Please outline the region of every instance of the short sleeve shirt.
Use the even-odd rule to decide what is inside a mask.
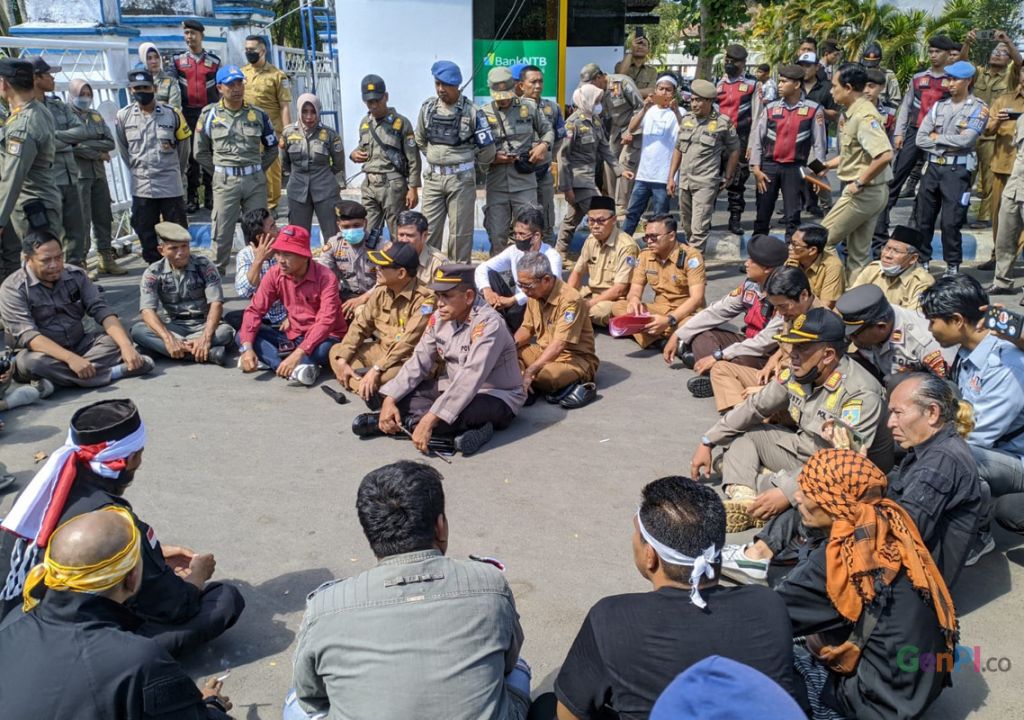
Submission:
[[[220,275],[215,265],[206,257],[191,255],[187,265],[181,270],[174,269],[166,258],[150,265],[143,274],[140,284],[140,310],[164,311],[164,315],[171,321],[204,321],[211,303],[224,301]]]
[[[884,128],[884,121],[877,109],[866,97],[860,97],[846,110],[846,121],[841,132],[840,142],[842,150],[837,172],[839,179],[845,182],[853,182],[875,158],[893,149]],[[892,179],[891,164],[871,180],[871,185],[887,183]]]
[[[693,247],[683,244],[678,244],[665,260],[660,260],[652,249],[644,249],[640,253],[630,281],[634,284],[650,284],[655,293],[655,302],[665,302],[674,307],[691,297],[691,288],[705,285],[706,279],[706,269],[702,254]]]
[[[628,284],[631,279],[639,250],[633,238],[620,230],[602,244],[592,233],[585,241],[578,260],[573,268],[573,272],[587,275],[587,285],[593,293],[601,293],[615,284]]]

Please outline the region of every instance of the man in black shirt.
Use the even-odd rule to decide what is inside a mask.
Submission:
[[[719,587],[719,552],[725,540],[725,510],[714,490],[682,477],[665,477],[644,487],[641,506],[633,520],[633,556],[638,571],[652,584],[653,592],[605,597],[591,609],[568,654],[555,683],[559,718],[599,718],[646,719],[659,695],[680,672],[710,655],[720,655],[754,667],[793,694],[791,631],[784,606],[770,590],[754,585],[732,588]]]

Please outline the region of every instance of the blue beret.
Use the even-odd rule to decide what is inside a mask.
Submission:
[[[945,67],[946,74],[955,79],[968,79],[974,77],[976,71],[975,67],[972,63],[962,60]]]
[[[523,70],[528,66],[528,63],[516,63],[510,68],[513,79],[517,81],[521,80],[521,74]]]
[[[458,86],[462,84],[462,75],[458,66],[454,63],[450,61],[445,61],[441,60],[434,63],[431,67],[431,74],[436,80],[447,85]]]
[[[229,65],[220,68],[216,74],[216,84],[228,84],[232,82],[245,79],[245,76],[237,65]]]

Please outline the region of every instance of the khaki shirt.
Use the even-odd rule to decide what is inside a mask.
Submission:
[[[706,281],[704,260],[700,251],[686,244],[678,243],[665,260],[659,259],[653,249],[646,248],[640,252],[630,282],[635,285],[650,285],[655,294],[654,301],[658,303],[666,303],[674,308],[691,297],[691,287],[704,286]]]
[[[1012,60],[1005,67],[999,70],[992,70],[987,64],[976,66],[977,71],[971,89],[971,93],[987,105],[991,106],[995,99],[1013,90],[1019,82],[1017,69]]]
[[[396,175],[406,178],[409,187],[421,187],[421,159],[415,136],[414,127],[409,119],[395,112],[394,108],[389,108],[387,113],[379,122],[368,113],[360,123],[358,150],[366,153],[370,157],[361,167],[366,174]],[[394,149],[393,156],[396,152],[404,155],[407,168],[403,175],[381,147],[381,143]],[[374,138],[371,126],[379,139],[379,144]]]
[[[205,322],[211,303],[223,302],[223,291],[221,285],[221,277],[214,263],[204,256],[190,255],[188,264],[181,270],[174,269],[166,258],[153,263],[145,270],[140,283],[140,310],[151,310],[158,313],[165,322]]]
[[[765,420],[778,412],[787,410],[798,427],[796,433],[801,453],[809,456],[818,450],[831,447],[822,434],[826,421],[835,421],[854,431],[856,446],[869,448],[868,457],[885,472],[892,467],[894,450],[892,436],[886,425],[888,413],[884,389],[868,370],[849,357],[843,357],[835,370],[821,386],[802,385],[793,378],[790,368],[783,369],[776,379],[729,411],[705,435],[715,445],[727,445],[746,432],[762,425]],[[775,473],[776,483],[792,504],[798,470],[787,473]]]
[[[412,355],[395,377],[381,388],[380,393],[399,401],[424,381],[430,379],[441,362],[443,369],[437,379],[437,389],[441,394],[429,411],[451,425],[478,393],[501,399],[517,414],[526,399],[515,343],[502,316],[478,297],[465,322],[445,321],[436,312],[430,316],[427,326]]]
[[[1016,123],[1011,120],[995,122],[995,126],[991,133],[986,129],[986,136],[994,139],[993,155],[990,166],[992,172],[1007,175],[1012,172],[1015,158],[1017,151],[1014,141]],[[1005,94],[996,99],[992,105],[990,111],[989,128],[993,126],[993,120],[1003,109],[1020,112],[1024,111],[1024,92],[1018,89],[1013,92]]]
[[[74,145],[91,139],[98,139],[102,137],[97,129],[88,129],[71,107],[58,98],[47,96],[44,104],[53,117],[55,129],[54,140],[55,153],[52,170],[58,187],[76,184],[78,179],[78,166],[73,153]]]
[[[332,270],[338,280],[340,297],[347,299],[359,296],[375,287],[377,283],[375,267],[369,259],[364,242],[354,246],[343,240],[339,234],[327,240],[315,261]]]
[[[593,375],[598,367],[592,323],[579,291],[556,279],[549,296],[542,301],[529,297],[521,327],[527,330],[541,349],[547,348],[553,341],[565,341],[565,349],[552,361],[570,364],[587,370]]]
[[[637,85],[630,76],[622,74],[608,75],[608,84],[602,100],[603,109],[602,116],[607,122],[609,130],[609,137],[618,140],[627,129],[631,119],[643,106],[643,99],[638,90]],[[634,144],[639,142],[639,130],[635,134]]]
[[[221,101],[205,106],[197,123],[194,144],[194,156],[197,162],[212,174],[215,170],[215,166],[242,167],[261,165],[264,171],[273,164],[279,153],[277,136],[269,117],[262,109],[244,103],[238,110],[232,110]]]
[[[180,87],[177,79],[172,77],[162,70],[154,79],[156,91],[156,99],[157,103],[163,103],[180,110],[182,105]]]
[[[641,89],[653,89],[657,83],[658,71],[652,66],[642,62],[640,65],[635,64],[631,53],[626,53],[623,59],[616,66],[614,71],[618,74],[622,74],[627,76],[634,81],[637,87]]]
[[[566,120],[566,138],[558,153],[558,191],[574,189],[578,201],[597,195],[595,172],[599,158],[609,164],[618,177],[622,171],[617,159],[612,153],[600,122],[595,122],[595,118],[584,114],[577,110]]]
[[[419,255],[419,268],[417,272],[417,281],[424,287],[432,281],[437,270],[442,266],[451,262],[449,258],[429,245],[426,245]]]
[[[345,156],[341,137],[333,130],[320,125],[309,132],[301,123],[293,123],[285,128],[280,141],[283,152],[283,171],[289,174],[287,193],[289,200],[316,203],[330,199],[337,200],[339,189],[345,188]]]
[[[881,102],[894,109],[899,108],[902,98],[902,91],[896,74],[890,69],[884,68],[886,79],[886,85],[879,98]]]
[[[336,353],[338,358],[347,363],[351,361],[362,343],[372,341],[380,346],[383,354],[376,364],[384,371],[403,363],[411,356],[435,309],[434,295],[419,285],[415,278],[411,278],[404,288],[397,294],[382,284],[374,288],[361,313],[357,313]]]
[[[269,116],[275,130],[279,135],[282,131],[284,126],[282,113],[284,108],[292,102],[289,77],[284,72],[267,62],[259,69],[249,63],[241,68],[245,78],[245,102],[261,109]]]
[[[554,144],[554,130],[549,120],[532,100],[525,98],[515,98],[509,107],[501,111],[494,102],[484,105],[482,111],[488,121],[495,144],[496,152],[517,156],[532,149],[534,145],[544,141],[550,149]],[[486,186],[488,192],[506,192],[511,193],[527,190],[535,190],[537,186],[537,173],[519,173],[513,164],[498,164],[488,167]]]
[[[689,190],[716,187],[720,184],[726,159],[732,152],[741,150],[739,138],[728,117],[713,110],[706,119],[701,120],[692,113],[685,114],[680,124],[675,148],[682,156],[680,165],[681,171],[679,185],[680,189]]]
[[[639,250],[635,240],[630,236],[617,228],[603,244],[591,233],[584,242],[578,259],[572,271],[586,278],[586,285],[593,294],[598,294],[607,290],[614,284],[629,284],[635,267]]]
[[[935,280],[931,274],[919,265],[915,265],[896,276],[887,276],[882,272],[880,261],[873,261],[863,268],[860,273],[850,287],[851,289],[862,285],[873,284],[882,289],[884,295],[890,304],[914,311],[920,311],[920,296],[922,292],[932,286]]]
[[[884,128],[884,122],[875,105],[868,100],[866,96],[861,96],[844,112],[845,122],[840,132],[841,153],[837,173],[839,179],[845,182],[853,182],[875,158],[893,149]],[[876,175],[869,184],[874,185],[888,183],[892,178],[892,162],[884,170]]]
[[[475,161],[484,166],[489,165],[494,158],[496,150],[486,117],[474,103],[464,96],[460,96],[454,105],[449,106],[435,96],[424,102],[419,112],[415,133],[416,144],[425,157],[428,164],[436,166],[453,166]],[[433,114],[439,117],[453,116],[459,114],[459,145],[451,146],[428,141],[427,127]]]
[[[136,102],[118,111],[115,123],[115,134],[119,153],[130,174],[132,196],[148,198],[180,197],[184,195],[184,179],[189,158],[192,133],[180,110],[157,102],[153,113],[145,113]]]
[[[822,252],[812,265],[804,270],[811,289],[811,293],[825,304],[833,304],[845,291],[845,271],[841,260],[834,254]],[[800,267],[796,261],[787,261],[786,265],[790,267]]]
[[[1024,202],[1024,115],[1017,119],[1014,140],[1017,152],[1013,168],[1003,193],[1003,200],[1007,200],[1019,202]]]
[[[0,226],[7,226],[16,202],[23,206],[26,201],[41,200],[48,209],[61,213],[62,202],[52,168],[55,150],[53,117],[39,101],[31,100],[23,105],[16,107],[4,123],[4,138],[2,156],[0,160]]]
[[[854,353],[869,365],[875,367],[883,377],[890,375],[918,371],[929,371],[941,377],[945,377],[947,368],[939,345],[928,329],[926,320],[919,313],[897,306],[893,306],[894,315],[893,328],[889,338],[878,347],[867,349],[856,348]]]
[[[98,137],[74,145],[73,151],[78,167],[80,179],[93,179],[106,178],[105,161],[100,158],[105,153],[109,154],[115,147],[113,135],[100,114],[94,111],[87,111],[83,112],[73,109],[88,130]]]

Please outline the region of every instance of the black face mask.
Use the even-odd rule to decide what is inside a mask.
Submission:
[[[532,244],[533,242],[532,238],[525,240],[515,240],[514,242],[517,249],[523,252],[527,252],[531,250]]]
[[[820,376],[820,370],[818,366],[814,366],[809,372],[804,375],[800,376],[794,373],[792,378],[802,385],[810,385]]]
[[[746,64],[739,63],[727,62],[724,66],[725,73],[731,77],[736,77],[740,75],[742,71]]]
[[[250,64],[257,64],[260,60],[260,53],[257,51],[249,51],[245,51],[245,56],[247,60]]]
[[[132,92],[132,99],[141,105],[145,106],[151,104],[155,98],[155,92]]]

